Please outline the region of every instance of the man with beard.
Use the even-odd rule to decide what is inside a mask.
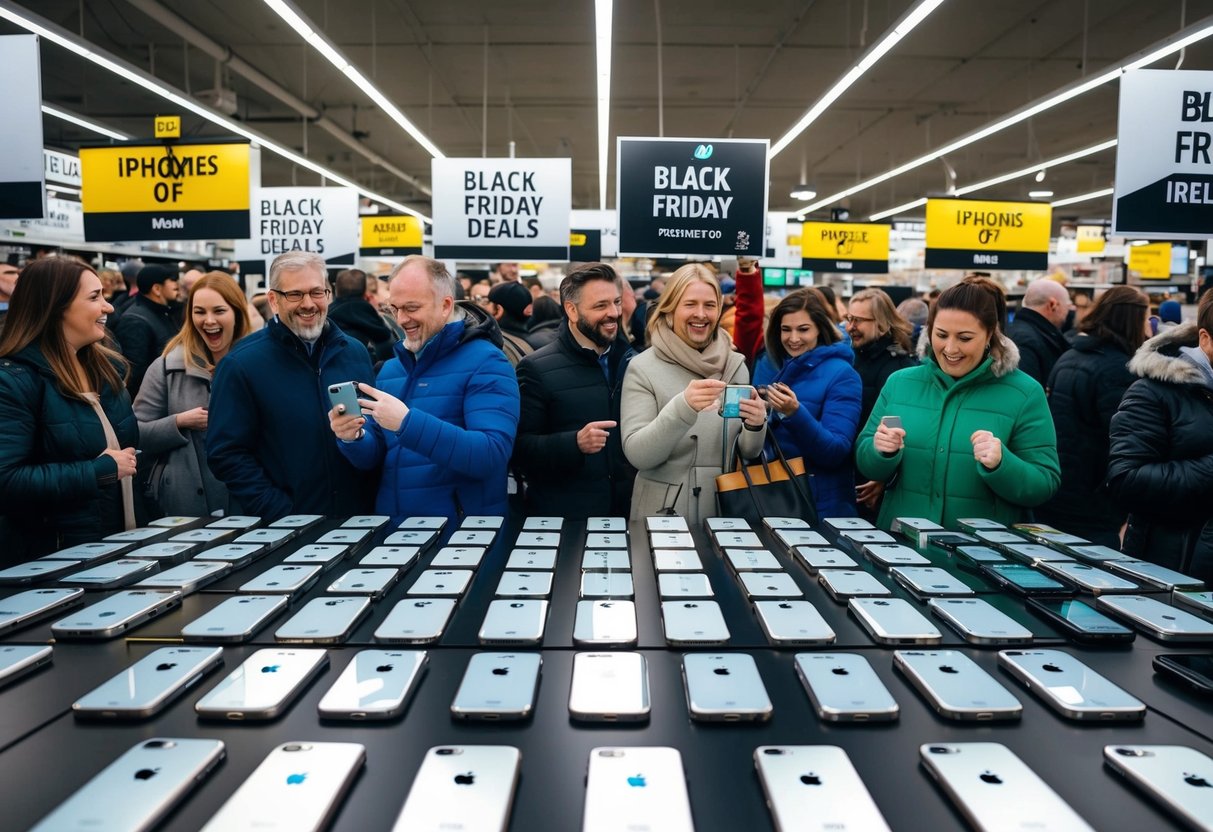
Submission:
[[[268,303],[274,316],[262,329],[240,340],[217,366],[212,387],[206,445],[210,469],[227,487],[240,512],[271,520],[290,514],[350,515],[369,513],[378,478],[356,469],[336,448],[328,424],[328,386],[346,382],[370,382],[374,377],[367,349],[326,319],[331,296],[323,258],[314,253],[295,251],[279,255],[270,266]]]
[[[594,515],[628,516],[635,472],[624,456],[618,427],[623,378],[634,353],[623,333],[621,293],[614,269],[600,262],[580,266],[561,281],[560,298],[568,320],[561,323],[556,340],[524,358],[517,366],[521,397],[521,415],[513,459],[514,467],[525,475],[527,486],[525,503],[528,514],[555,515],[581,519]]]

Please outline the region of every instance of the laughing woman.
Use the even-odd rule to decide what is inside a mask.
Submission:
[[[225,272],[210,272],[194,283],[186,307],[189,317],[180,332],[166,345],[164,354],[150,365],[134,403],[134,412],[138,419],[142,450],[155,457],[148,479],[148,493],[165,515],[205,516],[227,512],[228,497],[225,485],[213,476],[206,463],[205,443],[211,380],[215,367],[236,341],[251,332],[245,298],[238,284]]]
[[[130,482],[136,468],[137,427],[123,380],[128,366],[119,354],[104,346],[106,318],[113,308],[105,299],[103,283],[89,265],[73,257],[54,256],[32,262],[22,271],[11,301],[0,345],[0,502],[0,563],[9,564],[44,555],[60,548],[91,541],[134,526],[134,508]]]

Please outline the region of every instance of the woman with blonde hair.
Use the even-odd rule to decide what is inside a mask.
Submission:
[[[135,525],[132,477],[135,473],[138,430],[125,387],[126,363],[122,356],[104,345],[106,319],[114,309],[105,298],[102,281],[89,265],[74,257],[54,256],[35,260],[25,267],[14,291],[0,343],[0,492],[0,540],[4,541],[1,563],[16,563],[80,543],[91,542]]]
[[[143,450],[155,456],[147,481],[148,495],[166,515],[201,516],[226,513],[228,506],[227,488],[208,469],[205,446],[211,380],[216,365],[227,355],[234,343],[251,331],[245,295],[230,274],[212,270],[193,285],[186,306],[187,320],[178,334],[166,345],[163,355],[150,365],[134,403]]]
[[[749,377],[742,354],[733,351],[730,337],[720,328],[721,294],[715,273],[703,264],[686,264],[673,273],[650,315],[647,330],[650,348],[632,360],[622,386],[621,424],[624,455],[637,470],[630,518],[672,513],[683,515],[692,524],[715,514],[715,477],[722,472],[722,457],[740,435],[738,444],[743,458],[754,458],[760,455],[765,437],[766,407],[753,391],[740,402],[741,419],[724,421],[718,411],[726,385],[748,385]]]

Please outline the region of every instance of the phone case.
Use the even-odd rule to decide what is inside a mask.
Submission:
[[[789,573],[781,571],[773,572],[739,572],[737,576],[747,597],[752,601],[760,599],[795,599],[804,597],[804,592]]]
[[[572,640],[576,647],[600,647],[612,645],[633,646],[637,643],[637,626],[634,602],[625,600],[583,600],[577,602]]]
[[[588,549],[583,552],[581,568],[587,571],[631,571],[631,558],[627,549]]]
[[[101,685],[83,696],[71,705],[74,716],[81,718],[114,719],[140,719],[150,717],[161,711],[222,664],[223,647],[165,647],[153,651]]]
[[[899,718],[899,705],[875,672],[866,658],[856,653],[802,653],[795,656],[796,671],[819,718],[826,722],[849,721],[891,721]]]
[[[814,606],[806,600],[761,600],[754,602],[754,608],[760,625],[768,640],[776,646],[796,646],[834,643],[836,634]]]
[[[928,601],[928,609],[969,643],[981,645],[1012,644],[1028,643],[1034,639],[1034,634],[1016,620],[998,610],[983,599],[957,598],[933,598]]]
[[[140,587],[171,589],[177,590],[184,595],[189,595],[225,576],[233,570],[232,564],[220,561],[193,560],[170,568],[143,579],[136,585]]]
[[[581,832],[629,832],[633,830],[660,830],[664,832],[694,832],[693,820],[680,753],[675,748],[661,747],[629,748],[625,747],[601,748],[591,749],[586,786],[586,797]]]
[[[579,598],[584,599],[609,598],[614,599],[632,599],[634,591],[632,576],[630,572],[582,572]]]
[[[455,601],[450,598],[433,598],[409,597],[398,601],[373,634],[373,639],[379,643],[424,644],[435,643],[440,639],[455,608]]]
[[[344,415],[362,415],[362,408],[358,401],[361,395],[356,386],[356,382],[345,382],[343,383],[329,385],[327,389],[329,403],[332,409],[342,407]]]
[[[781,563],[770,551],[762,549],[741,549],[729,548],[724,550],[724,556],[729,565],[735,572],[750,571],[776,571],[782,569]]]
[[[353,568],[341,575],[326,588],[325,593],[366,595],[375,600],[381,598],[390,591],[400,576],[400,570],[393,568]]]
[[[80,604],[85,600],[84,590],[79,588],[50,588],[26,590],[0,599],[0,633],[8,633]]]
[[[1103,751],[1105,763],[1114,771],[1153,800],[1178,820],[1194,830],[1213,830],[1213,759],[1193,748],[1173,745],[1107,745]]]
[[[469,570],[427,570],[422,572],[406,592],[407,595],[452,597],[460,596],[466,589],[475,573]]]
[[[52,662],[53,650],[52,645],[15,645],[10,644],[0,646],[0,686],[6,686]]]
[[[811,575],[817,575],[823,569],[856,570],[860,566],[851,556],[838,549],[830,547],[796,547],[793,554],[797,562]]]
[[[1022,716],[1023,706],[1015,696],[965,654],[954,650],[921,651],[899,650],[894,652],[894,665],[941,716],[952,719],[984,721],[1001,720],[1017,720]]]
[[[318,711],[321,718],[339,720],[386,720],[395,718],[404,712],[408,700],[418,683],[427,663],[426,651],[364,649],[357,652],[319,702]]]
[[[643,654],[631,652],[580,652],[574,654],[573,668],[569,702],[570,717],[575,720],[615,722],[648,720],[650,711],[650,704],[647,663]]]
[[[506,570],[542,570],[549,571],[554,570],[556,564],[558,552],[554,549],[516,548],[511,551],[506,563]]]
[[[474,570],[479,567],[487,551],[484,546],[447,546],[438,550],[429,564],[429,568],[457,568]]]
[[[546,623],[548,604],[547,600],[519,599],[498,599],[490,602],[481,628],[478,635],[480,643],[487,645],[536,645],[541,643]]]
[[[905,588],[919,600],[931,597],[946,597],[971,596],[976,593],[973,589],[944,569],[936,567],[892,567],[890,571],[895,581]]]
[[[653,549],[652,554],[655,572],[702,571],[703,567],[702,562],[698,554],[693,550]]]
[[[528,718],[532,714],[543,660],[540,653],[477,653],[472,655],[450,708],[453,718],[472,720],[519,720]]]
[[[403,806],[393,828],[393,832],[441,832],[445,830],[464,830],[482,832],[506,832],[519,776],[521,754],[515,747],[478,745],[474,746],[440,746],[429,749],[413,781]]]
[[[353,743],[289,742],[273,749],[203,828],[202,832],[265,832],[272,829],[287,832],[314,832],[327,827],[365,761],[365,748]]]
[[[106,639],[115,637],[156,617],[180,605],[182,595],[174,590],[126,590],[115,593],[52,624],[52,633],[56,638],[71,639]]]
[[[662,599],[693,598],[712,598],[714,594],[711,584],[706,574],[701,572],[672,572],[657,575],[659,595]]]
[[[692,653],[683,655],[682,673],[689,714],[693,720],[715,722],[764,721],[770,718],[773,707],[754,660],[750,655],[738,653],[724,654]]]
[[[903,599],[889,598],[851,598],[848,603],[848,610],[859,622],[875,642],[884,645],[899,645],[916,644],[921,645],[938,644],[943,639],[940,631],[911,604]]]
[[[322,649],[298,649],[264,648],[254,653],[196,702],[195,709],[200,718],[237,720],[260,719],[272,719],[284,712],[306,687],[328,664],[327,652]]]
[[[289,596],[306,591],[316,582],[323,568],[318,565],[280,564],[269,569],[241,585],[237,591],[241,593],[266,594],[284,594]]]
[[[322,597],[312,599],[304,605],[275,631],[275,640],[280,643],[291,644],[330,644],[344,642],[358,625],[370,613],[371,601],[368,597],[343,596],[339,597]]]
[[[357,562],[359,566],[368,567],[395,567],[406,571],[418,560],[420,548],[416,546],[381,546],[373,548]]]
[[[665,638],[668,644],[680,646],[701,645],[718,645],[726,643],[731,635],[717,602],[709,600],[683,601],[661,601],[661,614]]]
[[[1213,641],[1213,623],[1150,597],[1139,595],[1118,595],[1114,596],[1099,596],[1096,600],[1097,609],[1111,614],[1150,636],[1162,641],[1203,643]]]
[[[867,832],[889,832],[889,828],[845,750],[837,746],[815,745],[811,746],[760,746],[754,752],[755,767],[777,832],[844,832],[849,829]]]
[[[63,832],[71,830],[151,830],[224,760],[225,744],[219,740],[196,738],[154,738],[140,742],[121,755],[76,791],[33,828],[32,832]]]
[[[998,653],[998,664],[1047,705],[1063,717],[1076,720],[1119,721],[1141,721],[1146,715],[1146,705],[1091,669],[1068,653],[1060,650],[1003,650]]]
[[[553,572],[505,571],[497,585],[495,595],[500,598],[533,598],[540,599],[550,597],[552,590]]]
[[[920,746],[920,758],[927,771],[970,824],[982,832],[1008,832],[1030,829],[1036,832],[1095,832],[1092,828],[1058,795],[1008,748],[999,743],[933,743]]]
[[[818,581],[834,600],[843,603],[853,597],[873,597],[888,596],[892,594],[891,590],[870,573],[860,570],[823,569],[818,572]]]
[[[289,597],[285,595],[237,595],[226,599],[213,609],[184,626],[181,634],[185,642],[241,643],[250,640],[263,626],[286,610],[289,604]]]

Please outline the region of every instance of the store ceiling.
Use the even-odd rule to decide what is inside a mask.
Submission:
[[[1131,55],[1212,14],[1213,0],[948,0],[771,163],[770,209],[790,211],[802,206],[788,196],[804,170],[823,196],[877,175]],[[507,156],[512,142],[517,156],[572,156],[574,208],[599,207],[593,0],[296,0],[297,6],[449,156]],[[911,5],[909,0],[615,0],[611,136],[656,136],[659,130],[659,86],[666,136],[778,138]],[[216,61],[140,9],[152,4],[182,19],[353,134],[412,182],[385,171],[235,72],[220,68],[223,84],[236,92],[238,119],[348,177],[429,213],[430,156],[259,0],[25,0],[17,4],[194,95],[215,86]],[[945,158],[850,197],[847,205],[856,219],[947,188],[952,174],[960,186],[1075,151],[1115,136],[1118,85],[1113,82]],[[43,99],[136,136],[149,135],[152,115],[169,110],[161,100],[48,42],[42,54]],[[1115,149],[1051,170],[1045,183],[1060,198],[1111,186],[1114,177]],[[318,175],[265,153],[262,178],[266,185],[319,184]],[[71,150],[98,137],[53,118],[43,118],[47,145]],[[1023,199],[1036,184],[1030,176],[973,195],[1000,199]],[[1213,69],[1212,38],[1187,49],[1183,69]],[[1108,216],[1112,201],[1106,197],[1059,210],[1066,216]],[[219,135],[216,127],[185,113],[184,132],[196,138]],[[607,205],[614,208],[613,146]],[[0,21],[0,34],[21,31]],[[1154,67],[1174,68],[1174,55]]]

